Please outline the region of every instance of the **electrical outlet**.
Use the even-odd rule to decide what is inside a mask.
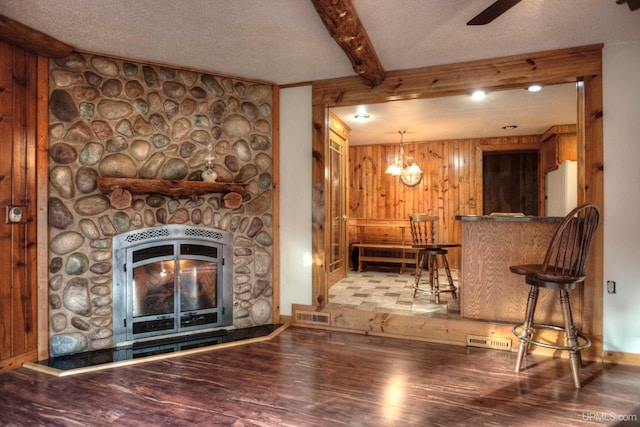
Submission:
[[[607,281],[607,292],[610,294],[615,294],[616,292],[616,282],[614,281]]]
[[[6,223],[10,224],[15,223],[27,223],[27,207],[25,206],[8,205],[6,208]]]

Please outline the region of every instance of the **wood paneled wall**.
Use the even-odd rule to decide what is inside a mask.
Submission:
[[[44,99],[44,117],[47,115],[46,98],[46,59],[4,42],[0,42],[0,127],[0,239],[0,252],[2,256],[0,263],[0,372],[20,366],[22,362],[36,360],[38,340],[37,292],[37,209],[37,155],[38,123]],[[25,206],[26,223],[9,223],[5,219],[7,206]],[[42,82],[43,72],[45,89],[41,87]]]
[[[482,215],[482,161],[478,153],[488,146],[499,146],[503,150],[509,147],[524,144],[528,147],[539,143],[539,136],[505,137],[404,143],[405,151],[412,156],[423,171],[423,178],[419,184],[413,187],[406,186],[396,177],[385,174],[386,167],[399,155],[399,144],[390,144],[351,146],[349,150],[349,218],[366,218],[407,219],[410,212],[425,213],[439,216],[436,233],[438,240],[446,242],[461,242],[461,223],[455,220],[455,215]],[[450,260],[452,267],[459,268],[460,250],[452,249]]]

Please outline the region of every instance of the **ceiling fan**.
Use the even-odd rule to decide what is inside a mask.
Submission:
[[[622,4],[627,3],[628,6],[631,11],[636,11],[634,10],[640,9],[640,0],[616,0],[616,4]]]
[[[494,20],[521,1],[522,0],[497,0],[487,8],[468,22],[467,25],[486,25]],[[634,11],[640,8],[640,0],[616,0],[616,4],[622,4],[626,3],[631,11]]]
[[[522,0],[497,0],[487,8],[468,22],[467,21],[467,25],[485,25],[491,22],[521,1]]]

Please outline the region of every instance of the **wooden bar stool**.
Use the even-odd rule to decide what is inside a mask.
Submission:
[[[457,299],[456,290],[447,259],[448,250],[444,247],[449,247],[460,246],[456,244],[442,244],[435,241],[435,223],[439,217],[425,214],[409,214],[409,218],[413,247],[419,249],[416,262],[415,281],[413,288],[413,297],[415,298],[417,291],[425,292],[434,295],[436,304],[440,304],[440,293],[447,292],[452,293],[453,298]],[[441,289],[438,275],[439,267],[439,262],[438,257],[440,257],[448,280],[448,285]],[[424,289],[419,287],[424,267],[429,273],[428,279],[429,289]]]
[[[520,371],[529,344],[569,352],[575,388],[581,388],[579,373],[581,365],[580,351],[589,347],[591,342],[574,324],[568,291],[574,288],[585,280],[585,267],[589,249],[598,227],[600,216],[597,206],[593,204],[584,204],[571,211],[560,224],[553,236],[542,264],[517,265],[510,267],[511,272],[525,276],[525,281],[530,287],[524,322],[513,327],[513,332],[520,342],[515,372]],[[563,326],[533,323],[539,288],[558,289],[564,324]],[[554,344],[542,341],[539,335],[540,330],[549,330],[560,331],[566,335],[566,345]]]

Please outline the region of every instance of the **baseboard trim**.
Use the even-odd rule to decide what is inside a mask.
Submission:
[[[290,315],[284,315],[280,314],[279,317],[279,321],[276,323],[291,324],[292,322],[292,316]]]
[[[37,360],[37,352],[34,350],[27,353],[14,357],[0,361],[0,374],[19,368],[25,363],[32,362]]]
[[[629,353],[612,351],[603,351],[603,361],[606,363],[624,365],[636,366],[640,366],[640,354]]]

